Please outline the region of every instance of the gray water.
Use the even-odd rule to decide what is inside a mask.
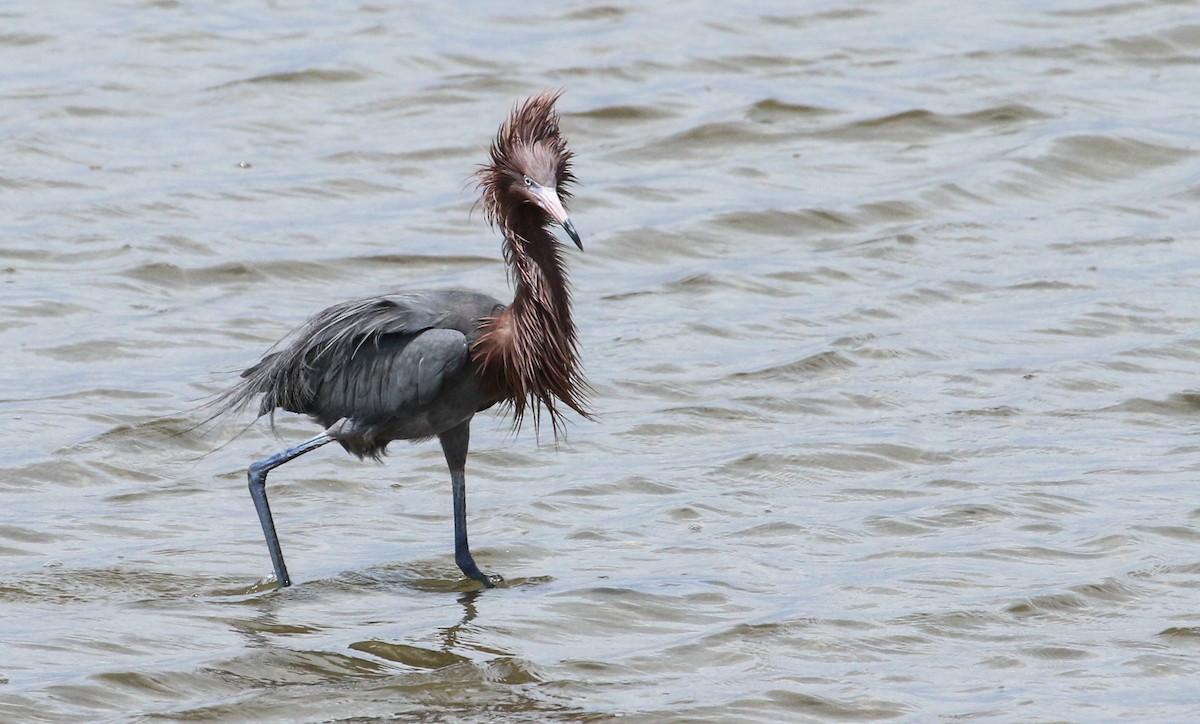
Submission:
[[[1197,206],[1200,202],[1200,2],[611,3],[303,5],[232,0],[221,3],[9,3],[0,9],[0,421],[0,721],[830,721],[1181,721],[1200,717],[1200,418]],[[276,471],[269,487],[295,587],[278,593],[245,482],[245,465],[318,432],[306,419],[281,415],[277,435],[247,417],[198,431],[199,405],[305,317],[338,300],[398,289],[460,287],[509,295],[497,237],[472,210],[471,175],[514,101],[556,87],[581,186],[571,209],[588,251],[569,253],[582,348],[599,421],[576,420],[560,443],[488,413],[476,419],[468,477],[473,548],[483,568],[505,575],[505,587],[480,592],[453,567],[448,476],[436,444],[397,444],[382,467],[324,448]]]

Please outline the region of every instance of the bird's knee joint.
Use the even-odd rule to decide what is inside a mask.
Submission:
[[[260,462],[250,464],[247,470],[248,485],[252,488],[261,487],[265,485],[265,481],[266,473],[269,469]]]

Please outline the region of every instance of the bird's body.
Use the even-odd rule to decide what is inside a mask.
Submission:
[[[468,419],[500,401],[500,395],[482,390],[478,363],[471,358],[470,348],[479,341],[483,323],[506,308],[497,299],[474,291],[441,290],[424,292],[402,293],[345,302],[324,310],[299,329],[280,352],[271,353],[243,373],[244,384],[260,395],[259,415],[278,409],[309,415],[326,429],[335,429],[334,439],[356,457],[379,458],[393,440],[425,440]]]
[[[220,413],[241,408],[258,398],[260,417],[279,409],[309,415],[325,429],[320,435],[249,467],[249,484],[280,586],[290,585],[266,495],[266,475],[271,469],[334,440],[356,457],[380,458],[391,441],[439,438],[450,470],[454,500],[455,558],[462,572],[490,587],[501,579],[480,572],[468,550],[465,514],[465,464],[472,416],[499,403],[511,406],[517,427],[528,410],[538,423],[543,409],[558,433],[562,404],[587,417],[584,382],[579,369],[569,290],[558,242],[546,227],[557,223],[583,248],[562,204],[574,179],[570,169],[571,154],[559,133],[554,93],[541,93],[515,108],[492,144],[490,162],[477,173],[487,220],[504,234],[504,256],[517,289],[510,305],[480,293],[452,290],[400,293],[340,303],[320,312],[243,373],[243,381],[220,398]]]

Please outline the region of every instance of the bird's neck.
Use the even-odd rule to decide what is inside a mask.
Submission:
[[[572,319],[569,283],[558,245],[542,223],[505,225],[504,252],[515,287],[513,303],[497,316],[488,321],[475,347],[475,355],[480,364],[484,380],[495,397],[512,405],[516,425],[520,425],[528,405],[532,407],[535,425],[540,421],[540,411],[546,409],[556,433],[560,428],[560,403],[587,417],[584,383],[579,368],[575,327]]]
[[[572,318],[570,291],[566,270],[557,243],[546,228],[535,227],[525,232],[511,232],[506,237],[506,253],[515,287],[512,314],[530,330],[537,329],[570,343],[572,350],[575,342],[575,331]]]

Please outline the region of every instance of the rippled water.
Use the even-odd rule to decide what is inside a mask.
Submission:
[[[982,720],[1183,721],[1200,715],[1200,417],[1197,205],[1200,201],[1200,4],[1194,2],[904,3],[608,4],[304,7],[233,0],[223,3],[11,4],[0,10],[0,280],[5,375],[0,388],[0,721],[386,721],[600,720],[661,721]],[[575,424],[566,443],[509,433],[504,419],[477,417],[469,473],[472,542],[482,566],[507,576],[506,587],[480,593],[452,564],[448,478],[437,445],[397,445],[382,467],[325,448],[275,472],[270,490],[295,586],[278,593],[244,480],[245,465],[316,432],[307,420],[194,432],[195,407],[306,316],[340,299],[397,289],[455,286],[508,295],[497,239],[474,214],[469,176],[513,101],[548,86],[568,89],[560,105],[583,183],[571,209],[588,251],[570,254],[583,350],[600,422]]]

